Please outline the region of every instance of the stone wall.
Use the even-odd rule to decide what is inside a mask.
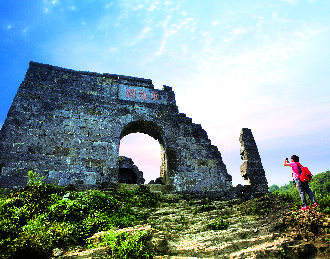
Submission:
[[[178,111],[172,87],[164,86],[162,90],[155,89],[151,80],[117,75],[77,71],[31,62],[24,80],[19,88],[0,133],[0,187],[17,187],[25,185],[27,171],[33,169],[46,176],[48,180],[61,185],[73,184],[88,187],[99,187],[118,183],[119,157],[119,143],[121,138],[131,133],[139,132],[147,134],[158,140],[165,154],[162,172],[166,184],[172,186],[175,191],[180,192],[207,194],[228,192],[232,189],[231,178],[227,171],[217,147],[212,144],[201,125],[193,123],[191,119]]]

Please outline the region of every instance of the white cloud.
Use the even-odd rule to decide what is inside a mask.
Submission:
[[[145,26],[135,40],[128,44],[128,45],[132,47],[133,46],[134,46],[139,42],[147,37],[149,32],[151,31],[151,27],[147,26],[146,27]]]
[[[158,50],[155,54],[155,56],[158,56],[162,54],[164,50],[168,37],[170,36],[168,30],[168,25],[171,18],[171,17],[172,16],[168,15],[162,25],[164,31],[162,40],[160,46]]]
[[[72,11],[75,11],[76,10],[76,6],[73,5],[68,8]]]
[[[113,6],[114,4],[114,2],[110,1],[112,2],[110,2],[105,5],[105,9],[107,9]]]
[[[49,7],[58,5],[60,2],[59,0],[43,0],[43,4]]]
[[[155,54],[155,56],[159,56],[163,54],[164,51],[169,38],[180,31],[184,30],[182,29],[188,30],[192,30],[195,26],[195,19],[191,17],[184,17],[186,18],[180,20],[176,23],[170,23],[172,16],[168,15],[165,20],[162,24],[163,30],[163,35],[159,48]]]
[[[113,53],[117,51],[118,49],[115,47],[108,47],[107,51],[108,49],[108,52]]]
[[[280,1],[289,3],[290,4],[295,5],[300,1],[298,0],[280,0]]]
[[[316,36],[322,33],[326,33],[329,32],[330,27],[321,27],[315,28],[309,27],[305,27],[304,30],[295,32],[295,35],[301,40],[306,41],[310,40]]]
[[[139,4],[132,8],[133,11],[137,11],[143,9],[144,7],[144,5],[143,4]]]
[[[219,25],[219,21],[217,20],[215,20],[211,22],[212,27],[213,26],[215,26]]]
[[[245,34],[248,32],[247,29],[243,28],[235,28],[232,32],[232,34],[236,35],[240,35]]]
[[[157,5],[156,4],[152,4],[147,10],[152,12],[153,11],[157,9]]]
[[[45,14],[51,13],[49,12],[51,11],[58,6],[59,6],[60,2],[60,0],[43,0],[43,7],[42,12]]]
[[[51,3],[51,4],[55,6],[56,5],[60,2],[57,0],[52,0]]]
[[[155,54],[155,56],[159,56],[162,55],[167,42],[167,38],[168,37],[164,36],[161,42],[160,46],[158,50]]]
[[[6,28],[8,30],[10,30],[14,27],[10,24],[8,24]]]
[[[180,47],[183,54],[184,55],[188,54],[188,49],[187,45],[181,45]]]

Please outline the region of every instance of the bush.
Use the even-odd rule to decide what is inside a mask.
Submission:
[[[152,252],[146,243],[150,240],[150,236],[147,231],[136,231],[132,233],[126,232],[117,232],[110,229],[107,234],[103,236],[101,241],[96,244],[90,244],[89,248],[96,247],[104,246],[109,249],[108,253],[110,254],[112,258],[147,258],[152,257]]]
[[[32,170],[28,171],[28,185],[31,186],[40,186],[44,184],[45,180],[46,177],[44,176],[40,176],[40,174]]]
[[[42,214],[32,219],[22,229],[22,231],[19,235],[18,239],[19,243],[23,244],[24,246],[27,245],[35,251],[39,251],[39,253],[46,254],[50,254],[53,247],[59,246],[63,246],[70,243],[77,243],[75,238],[76,234],[76,227],[68,222],[64,222],[50,221],[47,214]]]
[[[278,190],[279,190],[279,186],[278,186],[274,184],[275,185],[270,186],[269,188],[269,192],[272,193]]]
[[[149,187],[145,185],[139,185],[139,187],[133,190],[121,190],[119,194],[123,197],[125,197],[127,202],[131,204],[131,206],[138,207],[153,207],[157,205],[160,198],[159,195],[155,194],[156,193],[151,192]]]
[[[223,218],[219,218],[217,219],[212,222],[208,224],[208,228],[215,230],[224,230],[228,228],[229,227],[229,223],[223,220]]]
[[[132,192],[120,193],[113,191],[90,190],[84,191],[78,191],[73,188],[67,187],[60,187],[53,185],[44,183],[37,173],[33,172],[29,172],[29,185],[25,188],[7,193],[2,192],[0,196],[0,258],[20,257],[24,255],[32,257],[47,257],[55,247],[62,247],[70,245],[84,245],[87,238],[97,232],[110,230],[113,228],[121,228],[131,226],[140,218],[147,215],[132,210],[133,206],[149,206],[157,204],[157,196],[151,193],[148,188],[141,187]],[[128,237],[131,243],[133,237]],[[136,241],[136,245],[140,242]]]

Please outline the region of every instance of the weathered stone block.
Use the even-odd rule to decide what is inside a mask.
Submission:
[[[96,172],[85,172],[84,185],[91,185],[95,186],[96,184],[97,176]]]

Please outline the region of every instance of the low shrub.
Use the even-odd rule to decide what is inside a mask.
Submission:
[[[139,187],[133,190],[121,190],[119,194],[123,197],[125,197],[126,201],[135,207],[153,207],[157,205],[160,198],[158,194],[151,192],[149,186],[145,185],[139,185]]]
[[[258,198],[250,200],[247,201],[242,203],[238,208],[240,212],[244,215],[261,215],[265,214],[264,208],[265,209],[268,211],[269,211],[269,201],[267,198],[269,197],[261,197],[263,198]]]
[[[195,214],[203,212],[208,212],[214,210],[218,209],[217,208],[216,206],[208,204],[202,204],[202,206],[199,206],[194,209],[194,212]]]
[[[53,247],[61,246],[59,247],[65,246],[65,244],[76,243],[76,235],[77,229],[75,225],[68,222],[49,221],[47,214],[42,214],[32,219],[23,227],[21,232],[18,237],[18,243],[26,245],[36,251],[40,251],[44,254],[50,254]]]
[[[108,252],[111,258],[148,258],[152,257],[152,252],[147,243],[150,239],[150,236],[148,232],[143,230],[139,231],[136,231],[132,233],[126,232],[117,232],[113,230],[109,230],[107,234],[103,236],[101,240],[96,244],[90,244],[89,246],[90,248],[101,247],[101,246],[109,248]]]
[[[223,218],[218,218],[207,225],[208,227],[209,228],[213,230],[224,230],[228,228],[229,227],[229,223],[224,220]]]
[[[31,186],[35,186],[35,187],[43,185],[45,182],[45,180],[46,176],[40,176],[39,173],[36,172],[32,170],[28,171],[28,185]]]

